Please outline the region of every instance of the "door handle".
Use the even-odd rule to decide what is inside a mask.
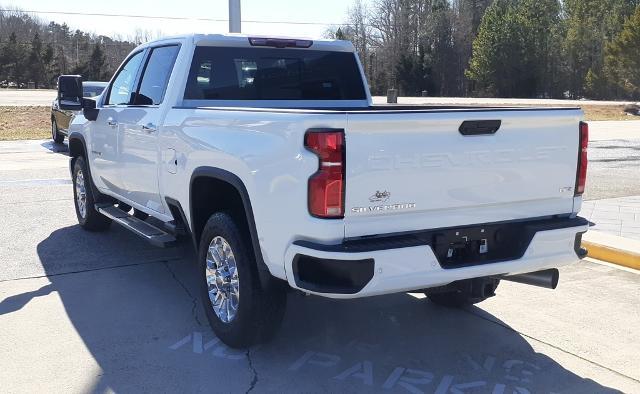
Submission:
[[[142,130],[145,131],[150,134],[155,132],[156,131],[156,127],[154,124],[150,123],[149,123],[145,125],[142,125]]]
[[[119,124],[112,118],[108,118],[107,120],[107,124],[111,127],[115,127]]]

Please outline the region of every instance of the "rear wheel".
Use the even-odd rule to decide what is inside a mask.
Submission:
[[[462,307],[479,303],[495,295],[495,291],[501,280],[489,278],[478,278],[456,282],[448,286],[446,290],[440,289],[425,292],[430,301],[436,304],[448,307]]]
[[[109,228],[111,220],[98,212],[95,208],[96,198],[92,190],[90,177],[84,157],[79,157],[75,159],[74,168],[72,180],[73,184],[75,208],[78,221],[81,227],[90,231],[103,231]]]
[[[52,139],[56,144],[60,144],[63,143],[64,139],[64,135],[59,132],[55,118],[52,118],[51,123],[51,127]]]
[[[202,287],[202,302],[209,322],[217,337],[230,347],[243,348],[270,340],[275,334],[283,318],[286,302],[286,287],[276,279],[272,279],[267,286],[263,286],[258,275],[256,259],[250,248],[250,240],[244,236],[231,216],[225,213],[216,213],[211,216],[205,225],[201,238],[198,256]]]

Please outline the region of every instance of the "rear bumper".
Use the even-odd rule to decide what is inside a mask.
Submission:
[[[580,248],[581,235],[588,229],[588,222],[582,218],[563,218],[550,220],[526,222],[533,228],[530,238],[516,257],[505,260],[476,263],[444,269],[429,241],[434,231],[429,231],[363,240],[352,240],[336,245],[326,245],[303,241],[295,242],[288,247],[285,258],[288,282],[292,287],[311,293],[332,298],[354,298],[416,290],[445,285],[458,280],[506,274],[525,273],[563,266],[579,261],[586,252]]]

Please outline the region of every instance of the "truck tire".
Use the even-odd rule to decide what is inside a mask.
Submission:
[[[89,231],[103,231],[109,228],[111,220],[97,211],[94,206],[97,200],[91,187],[92,183],[85,160],[82,156],[75,159],[72,178],[73,184],[75,209],[78,221],[82,228]]]
[[[250,240],[243,236],[238,226],[228,213],[215,213],[208,220],[204,227],[200,242],[198,257],[198,269],[202,287],[201,296],[206,315],[214,332],[221,341],[233,348],[244,348],[270,340],[279,328],[284,314],[286,303],[286,288],[278,279],[272,279],[266,287],[261,284],[256,259],[252,250]]]
[[[51,123],[52,140],[57,144],[62,144],[64,140],[64,135],[59,132],[55,118],[52,118]]]
[[[428,292],[424,292],[431,302],[442,306],[454,308],[459,308],[479,303],[495,295],[495,291],[500,281],[496,279],[473,279],[465,281],[461,281],[459,288],[446,291]]]

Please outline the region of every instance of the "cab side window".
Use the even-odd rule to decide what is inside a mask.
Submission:
[[[139,90],[134,103],[136,105],[157,105],[162,102],[173,67],[179,50],[179,46],[173,45],[153,48],[145,67]]]
[[[136,89],[135,84],[137,73],[140,65],[143,59],[143,52],[138,52],[129,59],[119,71],[110,89],[106,104],[109,105],[127,105],[132,104]]]

